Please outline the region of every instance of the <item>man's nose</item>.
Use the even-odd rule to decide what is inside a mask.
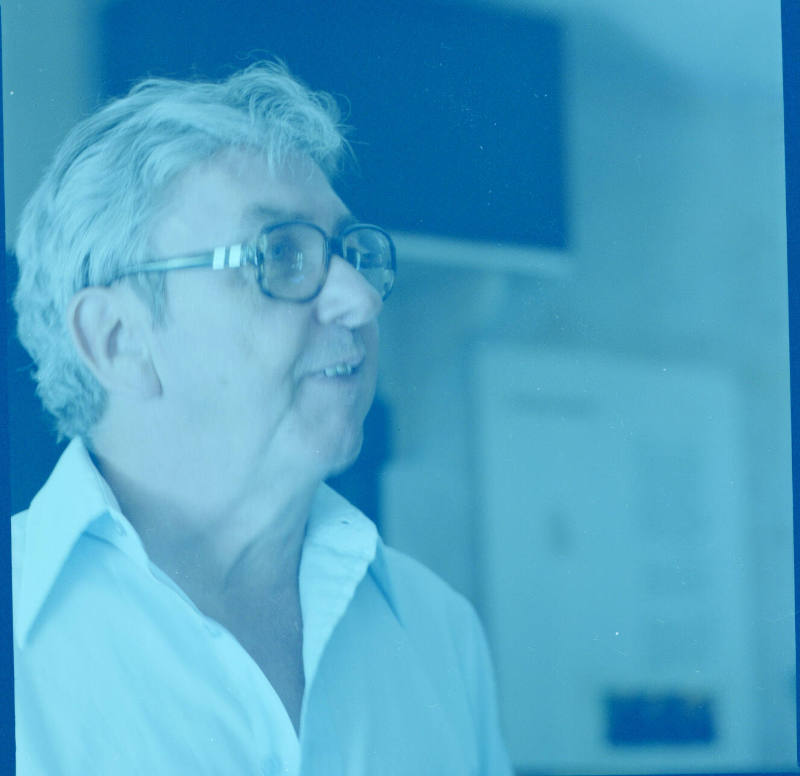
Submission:
[[[316,301],[317,314],[321,323],[339,323],[349,328],[357,328],[376,318],[382,307],[382,299],[377,290],[351,265],[339,256],[332,256],[327,279]]]

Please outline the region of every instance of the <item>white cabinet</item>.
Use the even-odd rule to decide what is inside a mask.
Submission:
[[[481,606],[496,661],[503,722],[514,762],[520,768],[582,772],[662,772],[738,769],[758,766],[754,642],[756,561],[748,546],[740,402],[733,379],[705,368],[625,361],[599,355],[537,350],[492,342],[479,346],[474,360],[480,502]]]

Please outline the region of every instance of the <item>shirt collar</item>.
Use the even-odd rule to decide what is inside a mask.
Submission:
[[[303,613],[303,659],[307,684],[311,683],[322,654],[336,625],[344,614],[363,579],[368,572],[397,617],[389,571],[385,559],[384,548],[373,522],[343,497],[323,483],[315,495],[305,537],[299,573],[301,605]]]
[[[14,553],[22,552],[20,589],[15,601],[15,633],[19,643],[24,644],[61,570],[81,535],[100,519],[110,519],[136,533],[122,514],[113,492],[96,467],[83,441],[76,437],[67,446],[46,483],[34,498],[28,510],[16,516],[14,521],[23,521],[24,546],[14,548]],[[316,665],[329,635],[368,569],[372,577],[396,616],[392,586],[381,540],[373,523],[343,497],[323,483],[315,495],[306,534],[301,565],[301,598],[310,585],[303,585],[306,579],[320,580],[318,573],[323,566],[339,580],[336,603],[317,624],[319,638],[308,641],[307,665]],[[345,562],[329,563],[331,558]]]
[[[305,548],[310,546],[325,547],[330,551],[340,554],[348,554],[364,563],[389,604],[394,610],[395,604],[393,588],[383,542],[373,522],[345,498],[323,482],[315,495],[307,528],[304,546],[304,558],[307,553]]]
[[[28,510],[13,519],[24,521],[24,546],[14,549],[22,552],[20,588],[16,603],[15,616],[17,637],[20,643],[24,643],[59,573],[79,538],[94,521],[105,516],[124,521],[118,503],[111,490],[96,468],[83,441],[76,437],[68,445],[46,483],[33,499]]]

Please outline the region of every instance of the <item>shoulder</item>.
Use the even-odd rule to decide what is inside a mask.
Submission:
[[[11,516],[11,526],[12,548],[12,552],[15,552],[18,548],[18,544],[24,545],[25,523],[28,512],[28,510],[24,510]]]
[[[488,644],[481,623],[473,606],[467,599],[421,563],[398,551],[381,545],[379,558],[390,587],[386,592],[409,638],[416,646],[421,661],[430,668],[431,681],[446,683],[445,696],[451,699],[461,696],[466,702],[471,728],[474,733],[481,773],[510,775],[512,771],[500,731],[493,667]]]
[[[394,593],[401,598],[412,596],[416,598],[421,595],[429,597],[433,605],[452,605],[457,607],[470,606],[464,596],[459,593],[433,571],[412,557],[389,546],[381,544],[380,551],[385,562],[387,572],[390,576],[395,587]]]
[[[28,513],[27,510],[17,513],[11,517],[11,557],[12,579],[12,591],[14,602],[15,611],[16,610],[22,572],[24,561],[26,541],[26,518]]]
[[[476,642],[482,645],[484,641],[483,629],[472,603],[419,561],[390,547],[381,544],[380,554],[383,564],[383,572],[389,580],[388,594],[398,617],[412,634],[416,632],[428,635],[438,635],[439,639],[450,642],[455,651],[462,652]]]

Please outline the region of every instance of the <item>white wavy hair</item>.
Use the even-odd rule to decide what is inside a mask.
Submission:
[[[81,436],[88,440],[90,431],[104,411],[107,393],[79,358],[66,326],[66,311],[72,296],[84,286],[111,284],[126,267],[145,261],[150,227],[169,183],[188,168],[228,148],[247,148],[262,154],[271,170],[295,155],[312,159],[331,177],[348,149],[336,103],[328,94],[310,91],[290,75],[281,62],[257,63],[220,83],[149,79],[137,84],[126,97],[113,101],[75,127],[66,138],[22,214],[16,250],[20,279],[13,299],[18,318],[18,337],[33,359],[38,394],[46,410],[54,416],[59,438]],[[151,311],[154,324],[163,321],[165,304],[163,274],[132,278]]]

